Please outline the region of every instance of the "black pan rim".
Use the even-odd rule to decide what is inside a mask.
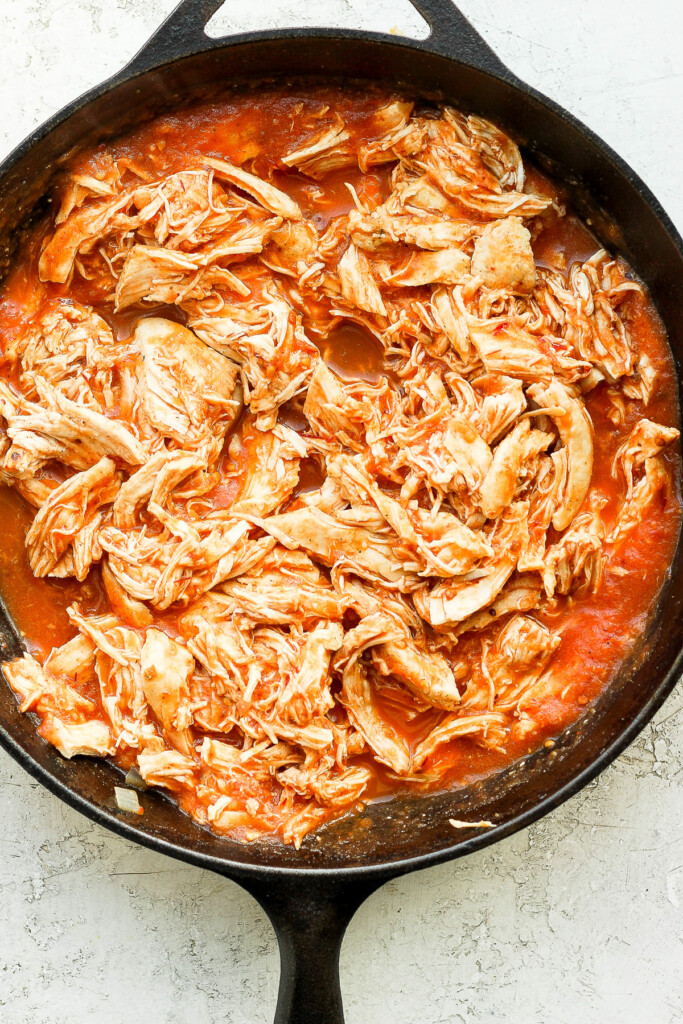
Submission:
[[[662,224],[683,259],[683,237],[653,192],[622,156],[582,121],[557,102],[521,80],[511,73],[499,74],[443,53],[429,46],[429,40],[416,40],[397,38],[363,30],[347,30],[320,28],[294,28],[240,33],[229,37],[211,52],[219,54],[224,51],[255,43],[278,43],[287,41],[310,42],[323,39],[344,44],[351,40],[373,44],[384,50],[393,48],[401,52],[410,52],[417,58],[426,54],[451,64],[456,64],[519,91],[575,129],[604,157],[606,156],[645,200]],[[0,180],[34,146],[81,109],[115,89],[120,84],[142,79],[152,70],[156,72],[199,56],[202,51],[193,51],[178,59],[171,59],[140,71],[127,72],[128,67],[135,62],[136,58],[114,75],[78,96],[41,124],[12,149],[0,163]]]
[[[683,670],[682,649],[651,699],[615,740],[590,765],[559,789],[528,810],[499,825],[489,828],[452,847],[448,847],[406,858],[363,865],[340,865],[333,867],[285,866],[241,862],[217,857],[176,844],[141,831],[105,809],[96,805],[56,778],[31,757],[28,753],[4,728],[0,728],[0,746],[26,771],[57,797],[95,823],[120,836],[156,852],[237,880],[253,878],[282,878],[290,876],[340,880],[371,879],[380,882],[412,871],[430,867],[477,852],[528,827],[576,795],[607,768],[640,734],[663,704],[675,687]]]
[[[187,863],[239,880],[295,877],[321,880],[376,880],[377,884],[410,871],[429,867],[479,851],[527,827],[574,796],[614,761],[647,725],[674,688],[683,669],[683,639],[673,662],[648,701],[609,746],[585,768],[556,791],[510,820],[450,846],[406,858],[363,865],[338,865],[333,867],[285,866],[242,862],[213,856],[141,831],[86,798],[55,777],[25,750],[4,727],[0,727],[0,744],[16,762],[53,794],[94,822],[132,842]],[[253,43],[308,42],[323,39],[346,45],[351,40],[373,45],[385,51],[390,48],[418,57],[426,55],[463,67],[523,93],[574,129],[634,187],[652,210],[683,260],[683,239],[668,215],[650,189],[624,159],[594,132],[559,104],[510,74],[496,73],[448,55],[430,46],[430,40],[395,39],[375,32],[318,28],[295,28],[268,31],[241,33],[228,38],[212,51],[216,54]],[[149,71],[161,71],[180,61],[173,58],[140,71],[128,71],[127,67],[73,100],[33,131],[0,162],[0,181],[38,143],[79,111],[125,82],[142,80]],[[197,50],[181,57],[180,62],[192,60],[202,51]],[[681,535],[671,564],[681,557]]]

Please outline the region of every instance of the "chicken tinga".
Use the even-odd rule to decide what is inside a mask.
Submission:
[[[199,824],[249,840],[271,834],[296,845],[318,826],[386,794],[469,784],[549,742],[604,689],[643,631],[668,567],[679,527],[677,416],[673,371],[665,336],[643,288],[564,207],[562,191],[523,162],[515,142],[482,118],[385,94],[294,86],[236,96],[169,116],[73,160],[56,185],[49,216],[28,236],[1,293],[0,327],[4,356],[0,378],[3,596],[26,641],[26,654],[3,668],[22,710],[37,715],[40,734],[63,754],[112,758],[136,785],[163,787]]]

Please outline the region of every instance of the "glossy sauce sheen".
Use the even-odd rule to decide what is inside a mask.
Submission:
[[[599,593],[576,599],[560,599],[555,613],[534,613],[564,635],[552,668],[567,682],[560,696],[542,704],[543,743],[574,721],[605,688],[648,623],[677,540],[680,518],[680,467],[678,447],[667,453],[673,484],[610,559]],[[303,118],[320,108],[321,101],[333,104],[362,140],[364,121],[375,108],[376,98],[319,90],[314,93],[259,92],[163,118],[107,148],[114,159],[128,158],[154,178],[187,167],[194,154],[218,155],[240,165],[254,157],[253,172],[267,174],[267,165],[260,166],[262,148],[293,149],[305,135],[297,128]],[[33,578],[28,563],[23,540],[33,513],[14,491],[0,489],[0,520],[3,525],[0,567],[2,596],[30,651],[45,654],[75,634],[64,609],[77,598],[85,613],[105,610],[107,601],[95,569],[85,583]],[[586,403],[595,428],[594,480],[607,491],[615,508],[620,494],[610,469],[615,452],[637,419],[644,415],[670,427],[678,423],[674,369],[662,326],[648,298],[632,294],[627,300],[633,346],[648,353],[658,373],[658,390],[645,411],[637,401],[627,404],[626,423],[617,429],[607,416],[608,402],[603,385],[587,395]],[[353,207],[348,182],[361,198],[382,199],[389,191],[387,171],[381,168],[365,176],[355,169],[335,172],[318,182],[296,172],[274,172],[273,183],[294,198],[319,229]],[[316,337],[314,324],[303,322],[328,365],[343,378],[374,382],[392,371],[377,340],[361,326],[345,322],[324,339]],[[562,217],[553,212],[543,216],[544,227],[533,242],[538,264],[558,269],[591,256],[600,245],[572,214]],[[540,745],[538,732],[530,739],[510,743],[504,753],[482,748],[466,738],[441,748],[439,760],[448,759],[450,781],[459,785],[492,773]],[[14,268],[0,302],[0,337],[4,343],[24,326],[21,308],[34,279],[41,238],[39,231],[24,261]],[[44,285],[46,298],[65,294],[96,307],[122,340],[133,333],[140,311],[114,314],[94,285],[78,277],[72,286]],[[430,710],[408,722],[402,708],[402,688],[389,684],[381,688],[377,699],[383,713],[413,746],[432,719],[435,725],[440,713]],[[314,458],[303,462],[297,494],[319,487],[323,471]],[[369,796],[380,796],[400,788],[374,760],[377,780]],[[296,399],[281,411],[281,420],[297,430],[307,425]],[[213,498],[227,508],[239,487],[238,479],[227,479]],[[465,636],[457,649],[460,657],[479,650],[479,639]],[[101,158],[97,152],[80,162],[79,169],[93,174]],[[144,314],[182,319],[176,308],[161,306]],[[157,617],[173,633],[174,611]],[[530,172],[548,193],[554,187],[537,172]]]

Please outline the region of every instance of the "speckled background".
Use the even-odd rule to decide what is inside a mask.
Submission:
[[[594,784],[542,822],[483,853],[388,884],[363,906],[350,928],[342,952],[342,982],[348,1024],[640,1024],[672,1024],[683,1018],[683,696],[680,687],[641,738]],[[4,1024],[118,1024],[132,1018],[156,1024],[261,1024],[273,1019],[279,965],[273,932],[259,907],[234,884],[133,846],[109,834],[61,804],[0,754],[0,1021]],[[683,227],[682,6],[675,0],[515,0],[463,0],[461,7],[516,74],[566,105],[622,153],[657,194],[679,227]],[[175,0],[0,0],[0,151],[6,152],[36,125],[80,92],[122,66],[172,8]],[[425,34],[424,25],[406,0],[230,0],[214,20],[214,33],[295,24],[325,24]]]

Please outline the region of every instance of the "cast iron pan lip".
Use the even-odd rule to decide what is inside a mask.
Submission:
[[[640,194],[667,232],[683,261],[683,238],[656,196],[623,157],[582,121],[554,100],[518,78],[504,66],[500,73],[444,53],[430,46],[431,36],[423,40],[414,40],[361,30],[330,28],[289,28],[241,33],[229,36],[219,45],[208,51],[210,55],[220,55],[226,50],[255,43],[312,42],[322,39],[341,44],[356,40],[376,45],[385,50],[393,48],[417,58],[425,55],[459,65],[527,96],[581,134],[590,145],[610,160],[617,170]],[[127,70],[137,61],[138,54],[122,69],[67,104],[26,136],[0,163],[0,180],[31,148],[64,123],[75,113],[120,85],[144,78],[150,72],[162,72],[173,65],[192,60],[206,51],[197,50],[140,70]]]
[[[39,764],[5,727],[0,725],[0,746],[37,781],[75,810],[112,832],[156,852],[235,879],[305,877],[318,880],[384,880],[417,869],[426,868],[476,852],[527,827],[575,795],[615,760],[647,725],[675,687],[683,669],[683,636],[674,659],[654,693],[614,740],[589,765],[535,805],[500,824],[450,846],[404,858],[368,864],[325,867],[248,863],[214,856],[142,831],[87,799]],[[356,40],[419,57],[426,55],[458,65],[522,93],[583,136],[586,142],[611,162],[618,173],[640,194],[660,223],[683,261],[683,239],[654,194],[624,159],[573,114],[509,72],[498,73],[447,54],[430,46],[430,39],[420,41],[389,37],[376,32],[319,28],[298,28],[244,33],[231,36],[209,52],[218,55],[229,49],[254,43],[310,42],[323,39],[344,45]],[[197,50],[131,73],[127,67],[73,100],[25,137],[0,164],[0,181],[36,145],[83,108],[122,85],[199,56],[203,51]],[[681,532],[670,566],[683,558]],[[683,382],[683,370],[677,370],[679,385]]]
[[[56,778],[27,752],[4,727],[0,725],[0,744],[14,760],[47,789],[85,817],[130,841],[179,860],[236,879],[302,877],[336,880],[374,879],[378,882],[416,870],[426,868],[479,851],[526,828],[577,794],[604,770],[624,751],[651,720],[675,687],[683,668],[683,645],[669,670],[650,699],[608,747],[590,764],[561,787],[527,810],[500,824],[486,829],[455,845],[409,857],[362,865],[340,865],[332,867],[286,866],[242,862],[207,854],[142,831],[118,817],[108,810],[93,803]],[[677,554],[681,556],[681,537],[680,533]]]

